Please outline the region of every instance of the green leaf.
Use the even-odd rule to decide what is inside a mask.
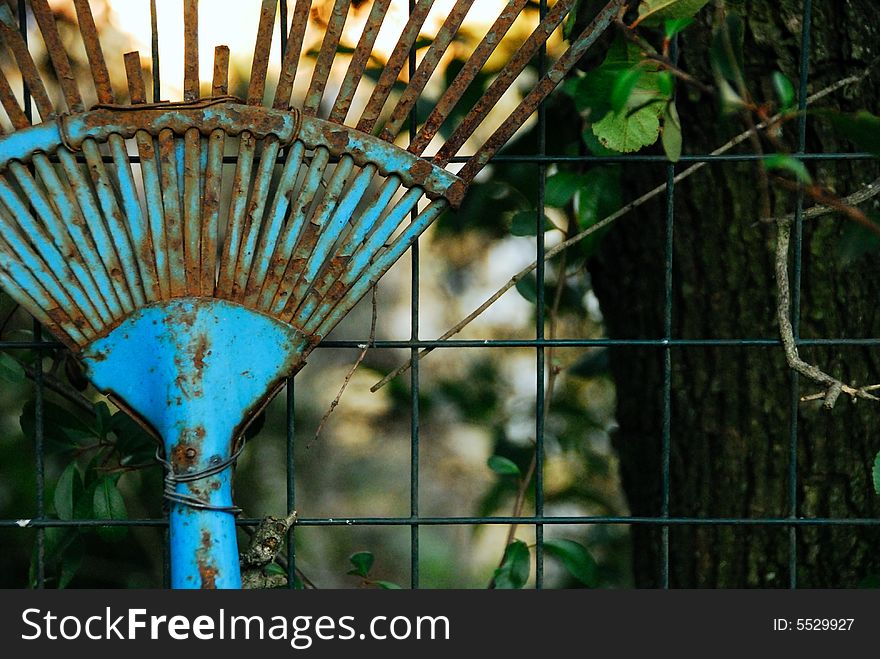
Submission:
[[[94,425],[86,422],[69,410],[47,400],[43,402],[44,435],[47,439],[64,444],[79,445],[97,438],[98,432]],[[31,400],[24,404],[20,418],[20,424],[23,434],[33,442],[35,435],[35,403]]]
[[[729,14],[723,24],[714,30],[710,51],[710,61],[717,80],[725,80],[735,83],[743,78],[744,64],[743,50],[744,38],[744,25],[742,19],[734,14]]]
[[[586,586],[591,588],[597,586],[597,565],[589,551],[582,545],[574,541],[562,539],[544,540],[543,546],[546,553],[560,560],[572,576]]]
[[[775,71],[772,76],[772,80],[775,92],[779,101],[780,109],[784,111],[789,110],[794,107],[796,100],[796,93],[793,85],[784,74],[779,71]]]
[[[829,112],[823,114],[829,118],[834,128],[842,135],[853,142],[860,148],[880,156],[880,117],[864,110],[852,114]]]
[[[667,104],[664,115],[662,135],[662,143],[667,159],[671,162],[675,163],[680,160],[682,151],[682,132],[679,117],[674,101]]]
[[[580,182],[580,177],[578,173],[567,171],[560,171],[547,179],[546,186],[545,203],[549,206],[559,208],[563,208],[571,201],[578,189]]]
[[[851,222],[847,222],[844,228],[843,233],[837,247],[837,256],[843,266],[848,267],[867,254],[874,252],[880,247],[880,236],[861,225]],[[880,224],[880,218],[868,213],[870,218]]]
[[[801,182],[807,184],[812,183],[812,178],[803,162],[796,158],[785,154],[774,154],[764,160],[765,167],[769,170],[781,170],[786,171],[792,174]]]
[[[101,440],[106,439],[107,435],[111,429],[112,416],[107,403],[103,401],[98,402],[93,404],[96,422],[96,429]]]
[[[77,466],[75,462],[70,462],[59,477],[54,494],[54,501],[55,509],[59,519],[66,520],[75,519],[75,504],[82,495],[83,486],[81,477]]]
[[[520,589],[524,587],[529,577],[531,556],[528,546],[523,541],[515,540],[507,548],[501,566],[495,570],[493,582],[496,589]]]
[[[526,211],[521,211],[515,214],[511,220],[510,233],[514,236],[532,236],[536,235],[537,229],[537,218],[538,214],[536,210],[530,210]],[[556,226],[544,215],[544,232],[556,229]]]
[[[287,576],[287,572],[279,565],[273,562],[264,567],[264,572],[269,575]]]
[[[684,17],[682,18],[677,18],[666,20],[664,24],[664,30],[666,38],[672,38],[683,31],[694,22],[694,18],[690,17]]]
[[[526,300],[532,303],[537,303],[537,281],[535,276],[533,273],[525,276],[517,282],[516,287],[517,292]]]
[[[608,375],[610,363],[609,356],[609,350],[606,348],[599,348],[589,352],[573,364],[569,369],[569,373],[574,376],[586,379],[589,379]]]
[[[585,229],[610,215],[619,209],[621,205],[620,170],[617,166],[605,166],[591,169],[583,177],[583,182],[577,196],[578,225],[581,229]]]
[[[352,554],[349,558],[350,562],[354,567],[354,569],[348,573],[360,577],[367,578],[374,562],[374,555],[368,551],[363,551]]]
[[[880,494],[880,454],[879,452],[875,458],[872,471],[873,483],[876,494]]]
[[[654,26],[663,25],[666,21],[678,19],[690,19],[707,4],[708,0],[642,0],[639,7],[639,23],[648,26]]]
[[[619,112],[626,107],[633,93],[644,72],[639,68],[632,68],[622,72],[615,80],[611,93],[611,108],[613,112]]]
[[[521,469],[510,459],[497,455],[493,455],[488,459],[487,464],[490,469],[497,474],[502,475],[506,475],[521,476]]]
[[[388,590],[400,590],[403,588],[396,583],[380,580],[372,582],[381,589]]]
[[[82,563],[85,552],[83,542],[77,539],[65,550],[60,562],[60,569],[58,575],[58,580],[57,589],[64,589],[68,586],[78,571]]]
[[[25,380],[25,372],[20,363],[7,353],[0,353],[0,379],[12,384],[22,384]]]
[[[655,143],[660,134],[660,124],[657,111],[654,107],[647,107],[629,116],[624,113],[611,113],[605,116],[600,122],[594,123],[592,129],[601,144],[606,148],[623,153],[630,153]]]
[[[103,476],[98,479],[93,496],[94,515],[97,519],[108,520],[124,520],[128,517],[124,500],[116,485],[117,477]],[[120,526],[110,526],[106,527],[98,527],[98,535],[108,541],[118,541],[126,535],[128,528]]]

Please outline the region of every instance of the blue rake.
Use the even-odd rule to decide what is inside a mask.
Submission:
[[[142,423],[161,443],[166,471],[165,497],[170,507],[171,579],[174,588],[240,588],[231,470],[241,449],[243,430],[291,376],[301,370],[309,354],[440,214],[459,205],[469,185],[625,7],[625,0],[611,0],[457,173],[446,169],[572,10],[576,0],[557,0],[502,68],[474,106],[459,106],[529,1],[510,0],[411,140],[402,130],[458,33],[465,28],[473,0],[456,0],[411,77],[402,72],[432,10],[434,0],[417,1],[376,83],[357,98],[380,31],[396,0],[375,0],[370,4],[335,0],[310,77],[299,71],[312,1],[296,0],[281,71],[272,101],[263,104],[277,0],[263,0],[246,100],[228,96],[229,49],[217,46],[211,96],[202,97],[198,75],[198,0],[184,0],[185,77],[183,101],[148,103],[139,53],[125,54],[129,103],[117,104],[88,0],[72,0],[99,103],[87,110],[47,0],[30,1],[64,104],[57,109],[18,28],[21,19],[0,3],[0,39],[14,60],[42,121],[33,126],[0,71],[0,101],[14,130],[0,138],[0,285],[81,359],[93,384]],[[360,11],[367,14],[355,48],[340,49],[347,20]],[[291,109],[290,102],[296,80],[309,81],[303,100]],[[234,178],[224,181],[223,162],[228,149],[236,154]],[[346,67],[340,83],[330,74],[338,59]],[[431,144],[438,144],[435,157],[422,157]]]

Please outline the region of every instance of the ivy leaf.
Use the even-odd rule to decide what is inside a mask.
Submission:
[[[521,211],[515,214],[511,220],[510,233],[514,236],[532,236],[536,235],[537,229],[537,210],[529,210],[527,211]],[[544,232],[556,229],[556,226],[544,215]]]
[[[682,151],[682,133],[679,116],[674,101],[667,104],[664,114],[662,137],[662,143],[667,159],[674,164],[680,160]]]
[[[75,462],[70,462],[59,477],[54,494],[54,501],[55,509],[59,519],[66,520],[75,519],[75,509],[76,503],[82,495],[83,487],[82,480],[77,466]]]
[[[589,551],[582,545],[574,541],[563,539],[544,540],[543,546],[545,551],[550,555],[560,560],[571,575],[587,587],[591,588],[597,586],[597,565]]]
[[[625,112],[607,114],[600,122],[593,124],[592,130],[603,146],[614,151],[625,153],[630,153],[655,143],[660,134],[660,124],[657,112],[654,107],[646,107],[628,116]]]
[[[654,26],[663,25],[665,21],[691,18],[707,4],[709,0],[642,0],[639,9],[639,23],[648,26]]]
[[[395,583],[381,580],[378,580],[373,583],[381,589],[386,590],[401,590],[402,588],[401,586]]]
[[[880,495],[880,453],[878,453],[875,459],[872,472],[873,482],[874,488],[876,493]]]
[[[0,353],[0,379],[12,384],[21,384],[25,379],[25,373],[20,363],[8,354],[4,353]]]
[[[367,578],[374,562],[374,555],[368,551],[363,551],[352,554],[349,558],[349,560],[354,567],[354,569],[349,571],[348,574],[365,578]]]
[[[103,476],[96,482],[93,498],[94,515],[97,519],[110,520],[123,520],[128,518],[124,500],[117,487],[117,477]],[[120,526],[109,526],[105,527],[98,527],[98,535],[108,541],[118,541],[126,535],[128,528]]]
[[[516,540],[507,547],[501,566],[495,570],[493,582],[496,589],[520,589],[524,587],[529,577],[531,556],[528,546],[522,541]]]
[[[812,183],[812,177],[803,162],[796,158],[785,154],[774,154],[765,159],[764,164],[768,170],[781,170],[786,171],[792,174],[801,182],[807,184]]]
[[[494,455],[488,459],[487,464],[490,469],[497,474],[502,475],[506,475],[521,476],[521,469],[511,460],[502,456]]]
[[[779,101],[781,111],[787,111],[794,107],[796,100],[796,93],[793,85],[785,75],[779,71],[775,71],[772,76],[772,80],[775,92]]]

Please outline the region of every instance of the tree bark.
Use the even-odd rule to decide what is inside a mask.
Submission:
[[[789,491],[789,446],[792,423],[792,378],[781,347],[714,346],[672,348],[670,515],[674,517],[763,519],[785,517],[792,512]],[[754,163],[714,163],[675,188],[672,305],[672,338],[693,339],[778,338],[773,271],[774,226],[759,221],[760,197]],[[669,582],[671,587],[789,587],[793,562],[798,587],[854,587],[880,572],[880,526],[798,526],[794,533],[795,554],[790,553],[790,527],[774,525],[673,525],[669,531]],[[797,474],[795,515],[806,518],[871,518],[880,515],[880,498],[872,491],[871,466],[880,444],[878,403],[854,403],[841,397],[832,413],[821,410],[821,403],[796,405]],[[611,338],[618,339],[663,337],[665,206],[662,198],[617,223],[589,267]],[[831,215],[804,223],[800,331],[802,338],[880,337],[880,281],[876,250],[847,265],[836,254],[848,221]],[[663,432],[664,349],[627,347],[611,351],[611,370],[617,384],[619,429],[614,437],[631,512],[637,516],[657,516],[661,511],[661,448]],[[809,86],[810,93],[866,68],[879,53],[880,7],[872,0],[849,0],[845,2],[813,2]],[[728,9],[746,19],[745,63],[748,83],[756,98],[772,98],[771,73],[778,68],[797,84],[801,43],[802,0],[773,1],[743,0],[727,2]],[[686,152],[707,154],[744,128],[734,120],[721,120],[713,104],[679,92]],[[847,381],[868,384],[880,381],[878,347],[849,346],[842,348],[801,348],[801,356]],[[642,588],[661,585],[662,548],[660,527],[632,526],[635,583]],[[878,176],[876,160],[810,163],[811,172],[844,196]],[[708,81],[709,10],[681,36],[682,67]],[[847,110],[877,108],[879,75],[875,72],[863,83],[826,99],[823,104]],[[807,152],[853,151],[853,146],[835,139],[821,118],[808,117]],[[627,188],[638,193],[665,180],[664,165],[626,167]],[[774,189],[774,214],[792,211],[793,194]],[[800,377],[795,395],[820,391]],[[795,144],[796,127],[788,124],[786,141]]]

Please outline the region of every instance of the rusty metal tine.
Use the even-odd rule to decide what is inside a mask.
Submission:
[[[448,207],[448,202],[444,199],[439,199],[432,202],[422,211],[414,221],[407,226],[389,248],[374,258],[367,270],[359,274],[355,280],[350,280],[345,294],[339,302],[319,324],[315,322],[319,316],[313,316],[308,325],[308,332],[313,332],[318,336],[325,336],[357,303],[412,245],[415,241]]]
[[[55,335],[62,339],[66,336],[76,346],[84,345],[87,341],[84,335],[61,307],[61,300],[56,299],[43,284],[52,284],[46,280],[47,274],[38,270],[36,275],[22,260],[4,237],[14,233],[15,229],[0,218],[0,285],[26,307],[30,313],[48,329],[61,328],[62,332]]]
[[[232,184],[231,201],[228,217],[226,234],[222,250],[218,280],[215,289],[215,295],[222,297],[227,297],[231,294],[238,252],[241,244],[243,224],[248,202],[251,178],[256,146],[256,140],[250,132],[242,131],[240,138],[238,161]]]
[[[383,183],[379,191],[364,210],[353,222],[342,237],[340,246],[334,252],[334,258],[347,263],[351,258],[356,250],[363,244],[381,216],[386,212],[395,194],[400,190],[401,182],[399,177],[391,175]],[[319,297],[325,297],[329,292],[331,287],[338,279],[342,272],[342,267],[336,268],[331,265],[326,271],[320,275],[320,281],[312,288]],[[370,169],[375,173],[378,168],[370,163],[364,170]],[[298,310],[296,318],[301,317]]]
[[[391,0],[375,0],[362,32],[359,42],[353,54],[335,102],[329,116],[329,120],[341,124],[345,121],[355,94],[365,71],[377,38],[385,19]]]
[[[247,104],[252,105],[261,105],[265,91],[266,79],[278,0],[262,0],[259,23],[247,96]]]
[[[78,259],[72,258],[71,250],[75,251],[75,246],[64,240],[66,232],[54,209],[26,167],[20,163],[14,161],[10,166],[10,171],[21,189],[25,203],[5,178],[0,177],[0,200],[39,254],[52,273],[66,280],[66,289],[79,312],[95,330],[102,327],[100,315],[87,293],[90,280],[81,264],[77,264]],[[72,266],[77,266],[78,273],[74,274]],[[64,233],[56,233],[60,228]],[[57,237],[50,235],[51,230]]]
[[[302,294],[313,282],[324,260],[321,250],[329,251],[335,238],[331,235],[336,227],[331,220],[337,211],[342,209],[343,192],[353,169],[353,159],[346,153],[340,159],[326,187],[323,198],[312,212],[307,231],[304,231],[294,250],[286,277],[295,279],[288,298],[287,307],[292,313],[298,305]],[[359,200],[367,185],[363,185],[360,195],[353,195]],[[350,213],[342,221],[350,220]],[[335,237],[339,237],[337,228]],[[328,238],[332,239],[327,245]]]
[[[27,85],[43,121],[49,120],[55,116],[55,111],[34,61],[22,36],[18,29],[18,24],[8,6],[0,4],[0,36],[12,52],[23,78]]]
[[[144,298],[137,262],[135,257],[127,222],[120,209],[116,197],[113,183],[105,165],[97,143],[93,140],[86,140],[82,146],[88,168],[101,210],[109,233],[110,251],[115,251],[120,267],[118,275],[114,274],[115,268],[111,267],[110,274],[117,284],[117,290],[127,312],[143,304]],[[124,151],[124,142],[120,136],[115,135],[116,140],[110,139],[112,151],[113,142],[118,141]],[[132,309],[127,308],[130,300]],[[114,162],[119,155],[114,154]]]
[[[228,94],[229,55],[230,55],[229,47],[225,45],[215,47],[214,55],[214,64],[212,86],[212,96],[224,96]]]
[[[76,350],[80,344],[79,341],[86,341],[80,332],[75,332],[76,338],[61,327],[58,323],[58,319],[52,320],[44,309],[52,308],[50,297],[39,283],[28,270],[8,256],[7,248],[0,237],[0,287],[7,292],[33,316],[39,323],[62,341],[72,350]],[[4,263],[11,265],[8,272],[4,267]],[[12,265],[8,263],[12,259]]]
[[[310,309],[303,309],[300,314],[303,332],[307,326],[312,332],[318,328],[346,296],[348,290],[360,280],[367,278],[367,273],[372,273],[377,256],[398,227],[409,217],[423,195],[423,191],[418,188],[412,188],[405,193],[390,212],[383,213],[380,221],[368,238],[355,252],[344,270],[333,284],[331,291],[336,293],[328,296],[311,314],[307,313]]]
[[[284,167],[274,195],[273,202],[267,213],[267,220],[260,237],[260,241],[254,258],[245,293],[245,304],[263,310],[268,310],[272,301],[272,296],[262,294],[271,258],[277,246],[290,203],[292,190],[299,176],[305,151],[305,145],[298,139],[288,151]]]
[[[559,85],[566,75],[578,62],[611,24],[617,15],[625,0],[612,0],[594,19],[513,112],[468,162],[457,175],[469,184],[491,159],[531,116],[543,100]]]
[[[352,0],[336,0],[333,9],[315,65],[309,89],[304,102],[303,108],[305,115],[316,115],[319,109],[339,44]]]
[[[407,62],[411,51],[416,42],[422,27],[435,0],[420,0],[410,14],[409,18],[393,51],[380,76],[378,81],[357,125],[357,129],[367,133],[372,133],[387,100],[404,66]]]
[[[223,158],[225,147],[225,131],[215,129],[210,136],[207,151],[207,163],[205,169],[203,197],[202,201],[201,266],[200,288],[202,296],[210,296],[214,293],[219,232],[220,207],[223,176]],[[212,85],[212,95],[221,96],[228,94],[229,47],[218,45],[215,49],[214,70]]]
[[[323,147],[316,150],[291,209],[291,215],[283,230],[271,258],[269,267],[261,295],[272,300],[269,306],[270,312],[276,315],[284,308],[289,290],[283,289],[282,285],[295,247],[305,227],[307,212],[322,184],[324,173],[330,158],[329,151]]]
[[[81,35],[83,40],[93,79],[99,103],[113,103],[114,99],[109,73],[100,43],[90,6],[88,0],[73,0]]]
[[[151,301],[168,298],[170,291],[168,276],[168,266],[164,246],[164,220],[162,204],[162,189],[156,157],[156,141],[147,131],[141,130],[134,135],[139,155],[147,217],[148,232],[145,239],[145,251],[141,257],[144,261],[140,267],[148,269],[145,279],[146,297]],[[130,98],[133,105],[146,104],[147,97],[139,53],[131,52],[124,55]]]
[[[151,41],[152,84],[152,92],[153,102],[160,102],[160,62],[159,43],[158,20],[156,0],[150,0]]]
[[[11,249],[18,259],[43,286],[51,298],[50,304],[44,309],[61,308],[71,320],[73,325],[87,337],[94,335],[94,330],[76,303],[71,297],[71,293],[77,297],[83,297],[83,292],[67,282],[63,286],[56,278],[52,266],[55,259],[53,254],[47,254],[40,248],[48,248],[51,243],[45,243],[38,246],[30,241],[25,236],[28,230],[27,224],[32,219],[26,206],[16,199],[15,193],[4,177],[0,177],[0,224],[3,228],[2,234],[3,240]],[[22,220],[26,221],[25,226],[21,224]]]
[[[340,273],[349,260],[337,252],[333,247],[339,242],[346,226],[350,222],[368,189],[377,170],[376,166],[371,163],[359,171],[334,208],[328,208],[327,219],[321,218],[322,229],[317,241],[310,251],[299,281],[294,288],[288,304],[292,317],[302,305],[323,281],[322,273],[331,276],[335,273]]]
[[[510,0],[481,42],[469,57],[451,84],[436,104],[426,121],[407,149],[416,155],[422,155],[453,110],[496,50],[529,0]]]
[[[475,0],[457,0],[418,66],[418,68],[394,107],[380,135],[382,139],[393,142],[439,64],[466,17]]]
[[[508,90],[565,18],[575,0],[559,0],[551,9],[525,42],[508,62],[476,104],[459,124],[433,159],[436,164],[444,166],[454,157]]]
[[[31,124],[19,103],[14,93],[4,72],[0,68],[0,105],[2,105],[14,129],[16,130],[29,127]]]
[[[192,294],[199,294],[201,287],[201,230],[202,226],[201,209],[201,136],[198,128],[190,128],[184,135],[184,176],[183,180],[184,198],[183,208],[184,216],[184,249],[187,293]]]
[[[264,140],[260,164],[256,174],[242,232],[243,236],[238,252],[234,275],[231,299],[239,301],[244,297],[248,278],[262,223],[263,214],[266,206],[272,175],[277,166],[277,159],[280,148],[279,140],[270,136]]]
[[[64,94],[68,110],[72,113],[81,112],[85,110],[80,91],[74,74],[71,67],[69,57],[65,49],[53,14],[47,0],[31,0],[32,11],[42,34],[56,76]]]
[[[164,215],[164,239],[168,262],[170,297],[181,297],[186,294],[186,280],[180,195],[178,183],[178,173],[176,141],[173,132],[169,129],[162,129],[159,134],[159,157]]]
[[[184,0],[183,4],[184,22],[184,101],[194,101],[200,98],[199,46],[199,0]]]
[[[297,0],[293,15],[280,75],[273,104],[274,109],[287,109],[289,105],[303,46],[304,37],[309,18],[312,0]]]

